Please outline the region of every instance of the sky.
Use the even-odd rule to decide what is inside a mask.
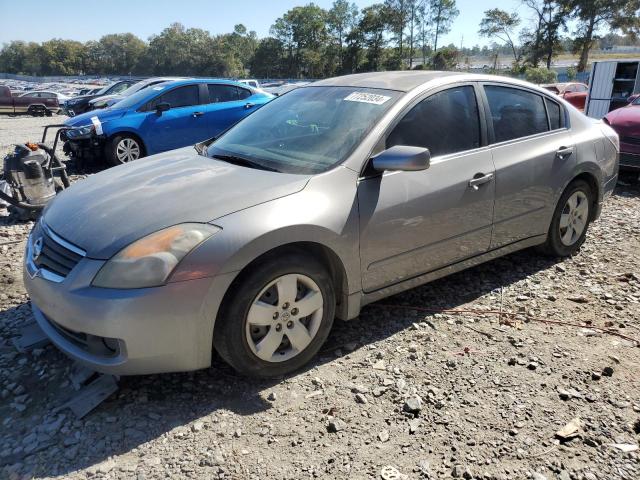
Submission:
[[[202,28],[214,34],[231,32],[235,24],[242,23],[250,30],[256,31],[259,37],[268,36],[271,24],[290,8],[307,4],[308,0],[104,0],[98,2],[82,0],[0,0],[0,44],[13,40],[20,40],[41,42],[53,38],[62,38],[82,41],[95,40],[106,34],[130,32],[145,40],[174,22],[179,22],[188,27]],[[456,0],[460,14],[453,25],[451,33],[444,37],[441,45],[452,43],[467,46],[488,44],[488,40],[477,36],[478,25],[485,10],[498,7],[510,11],[522,11],[522,6],[518,0]],[[361,8],[384,0],[352,0]],[[316,5],[329,9],[334,0],[315,0]]]

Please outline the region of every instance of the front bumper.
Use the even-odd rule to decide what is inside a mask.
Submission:
[[[91,282],[105,261],[82,258],[64,279],[50,279],[31,261],[33,253],[32,238],[30,235],[25,255],[24,284],[30,297],[34,317],[46,335],[65,354],[86,366],[100,372],[118,375],[132,375],[194,370],[208,367],[211,362],[213,327],[219,305],[226,290],[234,277],[230,275],[171,283],[160,287],[137,289],[105,289],[91,286]]]
[[[70,157],[80,159],[100,159],[103,157],[106,138],[102,135],[91,134],[85,137],[74,139],[64,138],[65,142],[63,146],[64,153]]]

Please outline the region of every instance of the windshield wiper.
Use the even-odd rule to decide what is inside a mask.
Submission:
[[[276,172],[280,172],[277,169],[263,165],[259,163],[243,157],[232,155],[215,154],[211,157],[217,159],[230,163],[241,166],[269,171]]]

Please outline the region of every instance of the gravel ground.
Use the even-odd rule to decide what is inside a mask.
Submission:
[[[50,345],[27,354],[17,354],[10,342],[21,326],[32,320],[21,278],[21,258],[31,222],[19,222],[0,208],[0,478],[217,478],[250,479],[351,478],[635,480],[640,478],[640,350],[632,341],[596,331],[595,326],[638,339],[640,335],[640,185],[624,177],[579,254],[564,261],[542,257],[529,249],[367,306],[357,321],[337,322],[325,348],[305,371],[276,381],[256,381],[239,377],[218,359],[212,368],[199,372],[123,378],[119,391],[80,421],[67,410],[55,411],[73,392],[68,376],[73,363]],[[0,119],[0,144],[4,146],[38,132],[47,119]],[[426,309],[462,309],[464,314],[436,313]],[[574,326],[540,322],[532,318],[579,324]]]

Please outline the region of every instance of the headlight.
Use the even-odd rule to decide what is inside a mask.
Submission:
[[[125,289],[153,287],[163,285],[181,260],[198,245],[222,229],[215,226],[204,224],[189,223],[174,226],[158,231],[132,243],[106,262],[94,279],[92,283],[96,287]]]
[[[89,125],[83,127],[71,129],[66,132],[67,136],[71,139],[83,137],[90,135],[95,129],[95,125]]]

